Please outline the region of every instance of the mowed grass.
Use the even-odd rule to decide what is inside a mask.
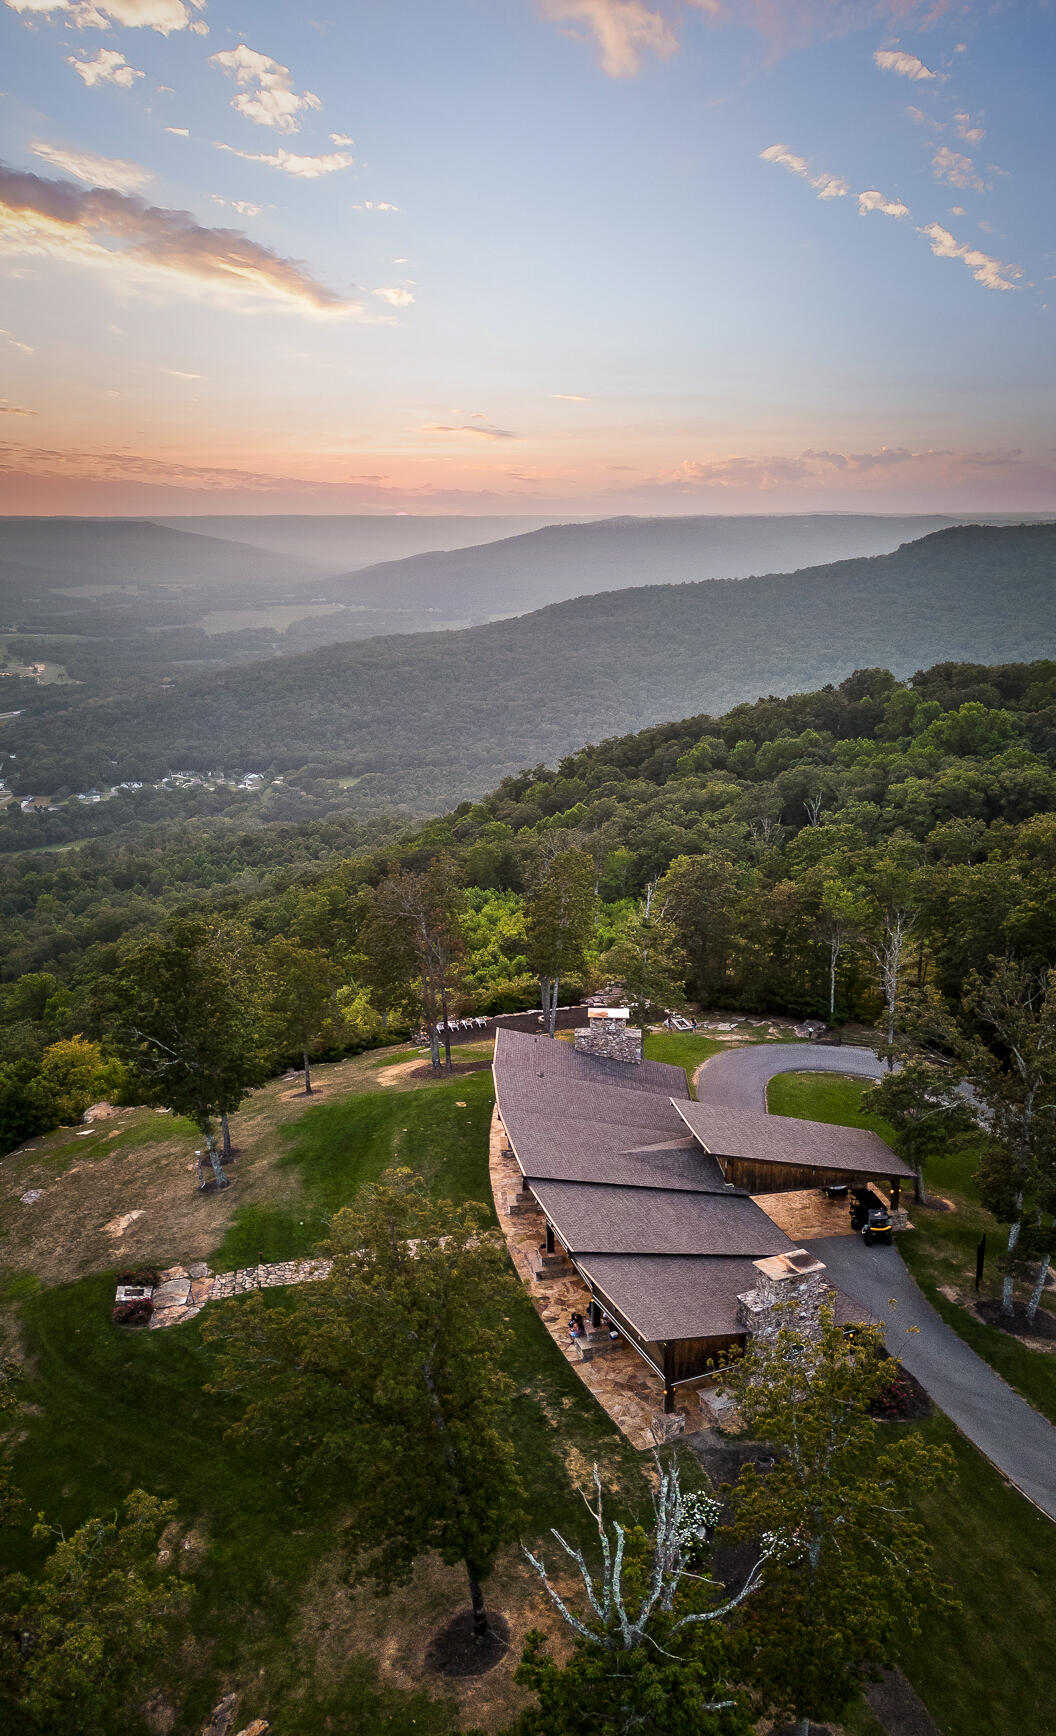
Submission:
[[[273,1454],[225,1441],[233,1415],[222,1399],[208,1392],[215,1355],[202,1341],[198,1321],[161,1333],[120,1332],[111,1326],[112,1274],[47,1289],[30,1281],[11,1287],[5,1300],[16,1309],[32,1392],[12,1447],[13,1471],[32,1515],[41,1510],[68,1530],[90,1515],[111,1512],[134,1486],[177,1500],[181,1525],[192,1534],[195,1652],[183,1671],[184,1693],[172,1736],[195,1736],[219,1696],[234,1683],[248,1684],[238,1717],[268,1716],[277,1735],[424,1736],[457,1727],[457,1706],[440,1684],[423,1690],[379,1684],[369,1647],[353,1627],[348,1650],[321,1670],[305,1615],[324,1567],[334,1580],[341,1513],[326,1501],[296,1500],[277,1472]],[[395,1160],[422,1173],[437,1197],[488,1200],[487,1131],[492,1101],[489,1073],[406,1091],[369,1092],[319,1104],[286,1130],[284,1163],[297,1168],[302,1184],[299,1202],[236,1216],[223,1249],[232,1263],[256,1256],[258,1240],[270,1237],[269,1255],[310,1251],[331,1215]],[[531,1538],[555,1525],[586,1543],[590,1519],[568,1472],[598,1460],[620,1492],[616,1511],[646,1517],[649,1496],[639,1459],[588,1394],[518,1288],[511,1304],[512,1341],[505,1363],[517,1389],[508,1416],[527,1493]],[[32,1570],[42,1555],[26,1528],[4,1538],[10,1565]],[[271,1307],[292,1306],[291,1292],[267,1292]]]
[[[494,1099],[490,1072],[480,1072],[427,1088],[404,1091],[395,1089],[319,1103],[283,1130],[279,1170],[295,1170],[301,1184],[301,1197],[291,1205],[250,1207],[238,1212],[211,1263],[218,1270],[296,1257],[310,1252],[326,1235],[329,1219],[362,1185],[376,1181],[389,1166],[404,1166],[426,1176],[434,1193],[457,1203],[473,1198],[490,1199],[487,1174],[488,1127]]]
[[[694,1075],[704,1061],[727,1045],[706,1036],[698,1032],[647,1031],[643,1046],[644,1058],[684,1067],[692,1096]]]
[[[793,1072],[776,1075],[767,1086],[767,1108],[774,1114],[864,1129],[876,1132],[890,1143],[892,1129],[882,1118],[863,1112],[861,1098],[868,1081],[828,1072]]]

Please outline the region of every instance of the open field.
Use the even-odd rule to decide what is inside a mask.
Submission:
[[[269,629],[282,632],[295,622],[343,612],[343,605],[335,603],[269,604],[258,608],[235,608],[211,611],[202,615],[197,623],[210,636],[230,632]]]

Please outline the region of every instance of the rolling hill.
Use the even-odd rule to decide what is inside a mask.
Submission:
[[[767,693],[782,695],[821,687],[861,667],[884,665],[900,676],[940,661],[1008,662],[1056,655],[1056,526],[968,527],[944,530],[885,555],[742,581],[651,586],[576,598],[518,618],[459,631],[372,639],[189,679],[131,700],[94,699],[3,724],[3,746],[18,756],[4,768],[25,794],[162,775],[170,769],[236,766],[306,778],[358,780],[341,801],[366,814],[396,802],[426,814],[481,793],[511,771],[559,757],[581,744],[695,712],[718,713]]]
[[[436,550],[369,567],[329,583],[331,593],[366,607],[429,608],[442,619],[466,624],[535,609],[572,597],[627,588],[784,572],[893,551],[903,543],[964,521],[954,517],[908,515],[816,514],[734,517],[618,518],[583,524],[554,524],[520,535],[445,552]]]

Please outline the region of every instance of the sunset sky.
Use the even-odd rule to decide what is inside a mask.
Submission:
[[[0,8],[5,94],[0,151],[0,512],[360,512],[693,513],[829,509],[1046,511],[1056,507],[1051,95],[1056,64],[1056,11],[1043,0],[875,0],[285,0],[4,0]]]

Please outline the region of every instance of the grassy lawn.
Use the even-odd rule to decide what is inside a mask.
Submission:
[[[767,1090],[767,1105],[770,1113],[871,1130],[890,1141],[891,1129],[881,1118],[863,1113],[861,1099],[865,1083],[860,1079],[827,1072],[778,1073],[769,1083]]]
[[[424,1692],[419,1661],[426,1635],[465,1599],[458,1571],[428,1565],[413,1590],[383,1601],[343,1585],[335,1542],[341,1515],[324,1504],[294,1504],[267,1455],[224,1443],[231,1416],[206,1390],[213,1362],[194,1321],[164,1333],[122,1333],[111,1328],[112,1273],[44,1288],[31,1273],[6,1284],[2,1301],[18,1315],[21,1346],[32,1381],[31,1408],[20,1424],[11,1459],[29,1508],[70,1529],[91,1513],[108,1513],[136,1485],[177,1499],[197,1591],[195,1655],[180,1668],[185,1692],[173,1736],[199,1731],[212,1705],[231,1685],[250,1683],[239,1717],[270,1716],[278,1736],[437,1732],[510,1716],[519,1691],[509,1685],[512,1666],[495,1671],[484,1699],[462,1708],[456,1693],[432,1681]],[[488,1199],[487,1130],[492,1101],[490,1073],[478,1073],[422,1088],[363,1091],[310,1108],[280,1131],[283,1166],[296,1173],[288,1202],[238,1208],[212,1261],[216,1268],[308,1251],[324,1232],[329,1215],[396,1160],[424,1173],[438,1197]],[[510,1320],[515,1336],[506,1363],[518,1389],[509,1416],[527,1491],[533,1537],[555,1526],[586,1541],[590,1520],[577,1491],[584,1472],[598,1459],[623,1514],[645,1513],[648,1493],[640,1460],[589,1395],[540,1324],[526,1295],[518,1294]],[[495,1576],[497,1606],[541,1613],[529,1578],[511,1549]],[[4,1538],[12,1567],[32,1567],[40,1550],[25,1531]],[[393,1632],[402,1629],[408,1657],[392,1668]],[[274,1292],[272,1305],[289,1306],[283,1292]]]
[[[694,1073],[704,1061],[720,1050],[729,1046],[698,1032],[648,1031],[645,1037],[643,1051],[646,1059],[663,1062],[684,1067],[692,1095]]]

